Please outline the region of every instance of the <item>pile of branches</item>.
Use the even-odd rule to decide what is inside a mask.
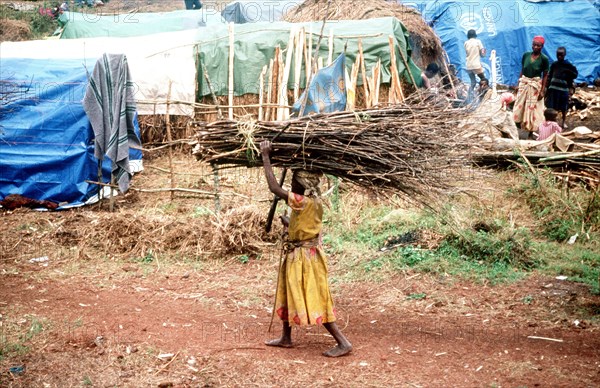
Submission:
[[[299,118],[284,122],[220,121],[204,125],[197,125],[197,139],[193,152],[197,159],[212,164],[216,169],[242,166],[253,167],[262,165],[259,148],[259,141],[273,139],[272,165],[294,169],[320,170],[324,173],[346,179],[358,185],[371,188],[376,187],[401,192],[410,196],[421,195],[449,188],[454,180],[454,172],[468,162],[468,146],[457,131],[457,123],[464,111],[443,104],[419,102],[408,105],[404,104],[377,109],[368,109],[351,112],[338,112]]]

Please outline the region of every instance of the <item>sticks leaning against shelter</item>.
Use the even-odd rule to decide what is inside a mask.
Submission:
[[[165,115],[165,119],[167,134],[167,140],[169,143],[172,142],[172,135],[170,117],[170,101],[172,85],[172,81],[170,80],[168,85],[167,100],[166,110]],[[176,188],[174,173],[173,164],[173,147],[169,147],[169,153],[168,151],[169,159],[170,183],[171,189]],[[175,196],[175,191],[171,190],[170,198],[172,202]]]
[[[235,53],[234,46],[234,23],[230,22],[228,25],[229,39],[229,50],[228,85],[228,104],[229,102],[228,116],[230,120],[233,120],[233,109],[234,87],[234,57]]]

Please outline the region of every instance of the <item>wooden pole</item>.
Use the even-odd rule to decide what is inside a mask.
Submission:
[[[264,95],[264,85],[265,75],[267,71],[267,65],[265,65],[262,70],[259,77],[259,102],[258,119],[259,121],[263,121],[264,115],[263,109]]]
[[[420,97],[422,102],[424,102],[423,96],[413,76],[408,63],[401,48],[400,47],[399,52],[402,60],[405,67],[405,71],[407,71],[412,82],[416,90]]]
[[[329,66],[331,65],[333,60],[334,40],[333,28],[331,28],[329,32],[329,38],[328,45],[329,50],[328,51],[328,55],[327,66]]]
[[[360,59],[361,69],[361,73],[365,98],[365,103],[367,108],[371,107],[369,95],[370,94],[368,82],[366,74],[366,70],[365,65],[363,48],[362,43],[362,39],[359,39],[358,42],[359,55]]]
[[[285,120],[289,118],[289,109],[287,108],[288,102],[288,83],[291,67],[294,49],[294,38],[296,34],[295,28],[291,28],[290,33],[286,54],[285,65],[283,73],[282,81],[280,85],[280,102],[281,104],[278,110],[277,120],[281,121]]]
[[[167,97],[167,101],[165,117],[166,126],[167,134],[167,140],[169,143],[172,142],[172,137],[170,117],[170,100],[172,85],[172,81],[169,81],[168,88]],[[175,188],[176,187],[175,180],[173,164],[173,147],[169,147],[169,161],[170,181],[170,185],[171,189]],[[170,200],[173,201],[175,196],[175,193],[172,189],[170,193]]]
[[[301,28],[296,35],[295,52],[295,69],[294,78],[294,102],[298,100],[299,96],[300,81],[302,68],[303,54],[305,43],[305,37],[304,28]]]
[[[229,73],[228,101],[229,107],[228,112],[228,118],[233,121],[233,109],[234,87],[234,23],[230,22],[228,26],[229,38]]]
[[[454,98],[458,98],[457,91],[454,84],[452,77],[452,74],[450,73],[446,58],[444,56],[443,60],[443,64],[447,75],[449,79],[450,84],[454,94]]]
[[[269,63],[269,68],[267,78],[267,100],[268,108],[267,106],[266,111],[265,120],[267,121],[271,120],[272,111],[273,95],[272,97],[273,85],[274,62],[272,58]]]

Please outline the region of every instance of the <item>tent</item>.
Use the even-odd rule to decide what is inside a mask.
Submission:
[[[579,73],[578,81],[592,82],[600,73],[600,19],[598,11],[589,0],[576,0],[568,2],[533,2],[524,0],[467,2],[451,0],[408,0],[399,2],[419,10],[427,22],[431,24],[440,38],[452,64],[456,66],[462,79],[468,80],[464,66],[467,61],[463,45],[468,29],[474,29],[489,53],[495,49],[497,54],[496,68],[498,76],[497,82],[503,84],[516,85],[521,67],[521,59],[524,52],[531,50],[532,38],[537,35],[543,35],[547,41],[542,52],[554,61],[557,47],[563,46],[567,47],[567,59],[577,66]],[[484,60],[484,69],[489,76],[491,71],[489,56]]]
[[[191,11],[187,10],[155,13],[139,13],[135,12],[123,14],[99,14],[96,8],[91,8],[86,12],[66,12],[60,15],[58,20],[62,28],[60,39],[68,39],[102,37],[130,37],[193,29],[217,23],[221,24],[221,17],[214,11],[195,10]]]
[[[345,50],[347,69],[355,62],[358,49],[358,40],[362,40],[366,67],[370,69],[380,59],[382,63],[381,83],[390,83],[390,60],[389,37],[395,42],[397,66],[400,75],[404,74],[407,82],[411,82],[402,57],[406,58],[410,70],[418,82],[421,70],[410,59],[411,50],[408,40],[408,31],[395,16],[363,20],[330,21],[325,24],[322,41],[317,53],[322,57],[328,56],[328,36],[333,33],[333,54],[334,58]],[[312,32],[312,43],[316,46],[323,22],[292,23],[284,22],[276,22],[270,23],[260,22],[235,25],[234,92],[236,96],[259,93],[259,75],[264,66],[274,57],[275,46],[286,49],[291,31],[302,28],[308,33]],[[216,95],[228,95],[228,67],[223,65],[228,62],[229,36],[227,26],[216,26],[204,32],[197,48],[199,57],[198,66],[205,66],[209,74],[212,88]],[[209,96],[211,92],[199,67],[198,74],[199,96]],[[294,80],[291,76],[288,85],[290,89],[294,87]],[[304,87],[305,79],[303,75],[299,86]]]
[[[0,108],[0,198],[4,198],[10,194],[18,194],[35,200],[46,200],[60,204],[63,208],[93,202],[99,191],[97,186],[86,181],[98,181],[98,161],[94,156],[93,130],[83,108],[82,101],[88,82],[88,72],[81,59],[55,60],[50,63],[44,59],[2,58],[0,71],[3,99]],[[143,168],[140,150],[130,150],[131,171],[139,171]],[[106,159],[103,168],[103,182],[110,182],[111,161]]]

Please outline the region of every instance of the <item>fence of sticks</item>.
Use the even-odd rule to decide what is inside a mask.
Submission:
[[[274,166],[295,169],[319,170],[326,174],[340,177],[359,186],[384,189],[414,197],[425,198],[450,188],[456,180],[456,173],[469,162],[469,146],[455,129],[462,111],[440,102],[425,102],[414,98],[401,103],[378,109],[369,109],[314,115],[281,122],[272,122],[253,120],[222,120],[198,127],[195,146],[193,152],[198,160],[212,164],[216,170],[242,166],[253,167],[261,164],[258,142],[275,138],[271,159]]]

